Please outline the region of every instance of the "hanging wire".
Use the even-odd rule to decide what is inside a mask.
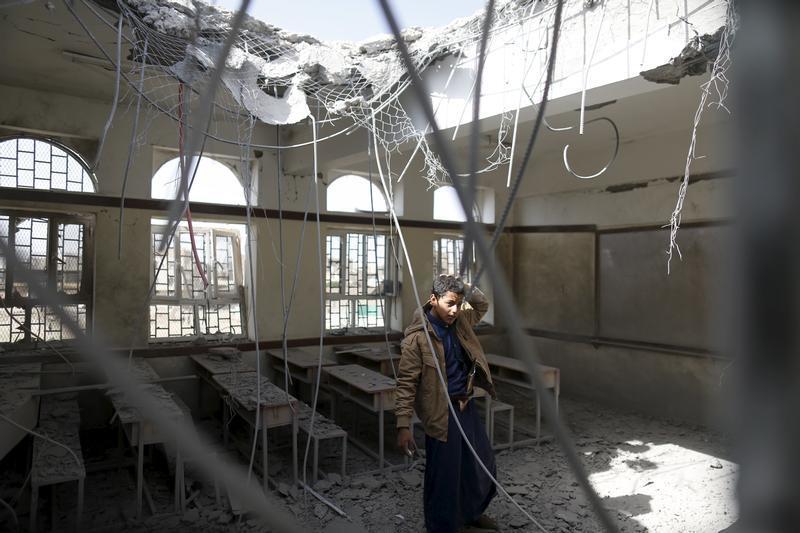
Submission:
[[[480,107],[483,76],[487,52],[487,45],[494,16],[494,0],[488,0],[482,28],[482,34],[479,47],[475,88],[476,92],[473,99],[473,106],[472,123],[469,141],[469,173],[467,181],[465,204],[472,211],[474,207],[477,184],[477,177],[475,172],[478,166],[478,150],[480,126]],[[467,267],[471,261],[472,240],[470,235],[465,235],[464,250],[459,268],[459,276],[463,277]]]
[[[388,335],[389,328],[386,310],[385,299],[385,280],[388,276],[388,262],[387,252],[389,248],[389,239],[385,237],[384,244],[384,280],[380,280],[378,265],[378,244],[374,200],[373,196],[372,151],[372,132],[367,129],[367,146],[368,168],[370,207],[374,251],[376,286],[377,294],[383,297],[378,300],[380,307],[380,311],[383,317],[383,323],[385,347],[390,364],[393,377],[397,382],[397,373],[391,351]],[[387,204],[392,201],[390,198],[384,198]]]
[[[142,64],[139,82],[139,89],[137,92],[137,100],[134,118],[132,127],[131,140],[129,145],[128,152],[123,175],[123,179],[120,200],[120,205],[118,235],[118,248],[117,259],[121,260],[121,255],[123,242],[124,210],[128,179],[131,165],[136,144],[136,138],[138,134],[139,120],[140,116],[144,82],[145,65],[147,60],[148,44],[148,40],[145,38],[143,47]]]
[[[542,99],[538,109],[533,129],[529,138],[523,158],[502,213],[493,234],[490,246],[490,251],[495,249],[510,215],[512,207],[520,188],[522,180],[530,160],[544,117],[553,80],[559,41],[561,18],[563,0],[559,0],[556,10],[556,18],[554,22],[551,48],[548,60],[545,83],[543,90]],[[478,271],[472,283],[477,286],[485,269],[485,263]]]
[[[257,405],[251,452],[248,467],[248,483],[252,474],[258,440],[258,429],[265,433],[266,429],[264,424],[261,406],[262,401],[261,388],[261,374],[262,376],[258,310],[258,299],[255,286],[255,271],[252,244],[253,239],[251,210],[252,173],[248,165],[242,164],[242,171],[245,176],[246,196],[246,238],[247,260],[250,279],[250,289],[251,309],[256,355],[256,391]],[[241,148],[244,154],[250,154],[250,145],[255,119],[251,117],[247,144]],[[263,476],[266,481],[268,476],[267,465],[263,464]]]
[[[281,348],[283,356],[284,390],[288,393],[291,379],[288,364],[288,340],[286,332],[289,311],[286,306],[284,251],[283,226],[282,195],[282,189],[281,184],[283,179],[282,158],[282,150],[279,148],[276,153],[276,171],[278,214],[279,238],[279,272],[281,296],[281,303],[282,315],[284,324],[281,339]],[[279,147],[281,142],[280,135],[280,125],[276,125],[276,142]],[[302,252],[298,249],[298,255]]]
[[[619,130],[615,122],[611,119],[607,117],[600,117],[587,121],[585,125],[600,121],[605,121],[612,127],[615,137],[615,146],[613,154],[610,160],[598,171],[590,175],[580,175],[573,170],[569,162],[568,157],[569,144],[565,145],[563,152],[563,161],[566,169],[575,177],[581,179],[592,179],[598,177],[603,174],[613,165],[617,158],[620,146],[620,137]]]
[[[325,274],[322,257],[322,243],[319,196],[318,170],[317,125],[313,114],[310,118],[314,142],[313,147],[313,180],[315,195],[317,250],[319,277],[319,300],[320,324],[318,362],[308,432],[309,436],[306,440],[303,463],[303,484],[307,487],[307,463],[312,439],[310,437],[313,432],[316,414],[321,379],[323,358],[325,323],[324,311],[325,307],[324,296],[325,284],[324,280]]]
[[[122,30],[124,17],[122,13],[120,13],[117,26],[117,39],[115,77],[115,85],[112,106],[110,111],[101,136],[95,156],[94,160],[90,168],[91,173],[95,172],[98,166],[106,139],[115,115],[118,104],[121,73]]]
[[[492,280],[496,299],[505,312],[513,354],[526,365],[534,386],[538,390],[544,390],[544,382],[537,355],[524,335],[522,325],[514,304],[513,295],[504,277],[494,263],[491,251],[480,228],[475,223],[470,212],[467,212],[466,231],[471,234]],[[554,434],[579,484],[583,489],[603,526],[610,532],[616,532],[617,528],[604,507],[602,502],[589,481],[587,473],[561,420],[556,412],[552,399],[547,395],[542,395],[541,399],[545,414],[554,421]],[[445,142],[436,122],[426,89],[410,57],[396,20],[387,0],[379,0],[380,5],[396,39],[397,47],[404,62],[418,103],[431,122],[433,137],[443,164],[450,170],[455,169],[450,148]],[[465,211],[469,208],[462,185],[456,180],[454,184]],[[558,0],[556,5],[557,15],[557,23],[560,24],[564,0]],[[451,402],[450,409],[454,412]]]
[[[12,516],[13,521],[15,525],[19,528],[19,523],[17,515],[15,511],[11,505],[9,505],[6,501],[1,498],[0,499],[0,504],[8,510]]]
[[[4,257],[9,268],[17,273],[22,281],[26,282],[45,304],[51,307],[54,313],[74,336],[77,348],[90,360],[96,363],[109,378],[111,385],[116,388],[170,440],[181,442],[186,455],[209,458],[198,463],[198,467],[208,475],[224,484],[242,503],[275,531],[300,532],[303,528],[289,514],[267,500],[263,492],[251,490],[245,475],[239,467],[225,461],[209,447],[183,419],[170,419],[158,403],[127,370],[127,365],[98,343],[96,339],[85,334],[76,320],[65,311],[55,290],[42,284],[36,275],[22,265],[8,245],[0,238],[0,256]]]
[[[534,524],[543,532],[548,533],[535,518],[523,508],[519,504],[504,488],[486,466],[467,437],[465,433],[449,395],[445,393],[449,411],[465,443],[481,469],[491,480],[498,490]],[[422,312],[423,306],[419,296],[419,290],[410,257],[396,212],[393,205],[389,205],[390,211],[407,265],[417,306],[417,312]],[[446,392],[447,385],[437,357],[433,357],[438,379]],[[423,319],[423,330],[431,353],[436,353],[426,321]],[[388,196],[389,192],[379,161],[377,167],[384,193]],[[377,151],[377,142],[375,146]]]

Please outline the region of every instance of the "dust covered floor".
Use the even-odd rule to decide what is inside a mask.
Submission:
[[[585,402],[562,399],[562,408],[569,421],[580,456],[605,505],[624,532],[718,532],[736,520],[736,507],[733,498],[736,470],[719,438],[703,430],[596,407]],[[293,514],[305,530],[337,532],[423,532],[422,501],[423,460],[401,470],[385,474],[358,474],[377,467],[376,462],[351,445],[348,454],[348,478],[333,473],[315,485],[318,491],[348,515],[344,518],[312,496],[290,487],[290,466],[288,449],[269,467],[279,484],[269,495],[269,501]],[[146,505],[142,521],[135,518],[135,481],[131,468],[104,470],[87,474],[85,520],[81,531],[145,533],[184,531],[268,531],[250,517],[233,515],[223,492],[222,503],[216,504],[214,486],[188,469],[187,480],[191,501],[184,516],[172,513],[172,482],[166,463],[155,456],[145,472],[157,514],[151,517]],[[499,478],[510,494],[550,532],[598,532],[602,530],[556,445],[550,441],[538,447],[531,445],[497,453]],[[4,460],[0,477],[0,490],[7,502],[14,499],[21,524],[27,524],[27,487],[16,501],[14,497],[25,479],[18,462],[25,455],[17,452],[16,466]],[[505,499],[498,495],[487,510],[498,522],[501,531],[540,531]],[[57,491],[55,519],[58,530],[67,530],[74,514],[75,490],[67,484]],[[50,530],[50,491],[42,490],[39,514],[40,530]],[[337,472],[338,449],[322,450],[321,467],[324,472]],[[85,454],[111,444],[93,436],[83,435]],[[533,428],[533,410],[517,408],[517,424]],[[13,524],[2,509],[0,529],[13,531]],[[394,445],[387,432],[387,447]],[[497,435],[502,441],[504,430],[500,428]],[[361,435],[369,442],[375,436]]]

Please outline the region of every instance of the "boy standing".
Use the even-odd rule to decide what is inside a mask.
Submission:
[[[496,396],[483,350],[473,329],[487,312],[489,304],[481,290],[472,287],[470,298],[462,308],[465,291],[470,289],[458,277],[442,275],[434,280],[430,298],[421,311],[417,311],[411,324],[405,331],[399,368],[395,404],[398,432],[398,445],[404,453],[410,454],[414,447],[413,437],[408,427],[415,408],[426,432],[426,463],[423,498],[426,530],[430,533],[452,533],[467,525],[496,530],[496,523],[483,513],[496,492],[494,484],[479,465],[463,438],[449,411],[447,397],[452,401],[465,435],[489,471],[495,476],[495,459],[486,432],[471,398],[473,385],[486,390],[492,397]],[[436,369],[437,363],[445,378],[446,390],[442,385]],[[429,332],[433,347],[433,353],[424,330]]]

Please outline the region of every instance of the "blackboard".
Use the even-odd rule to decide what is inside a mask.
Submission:
[[[601,232],[598,237],[599,263],[598,289],[599,305],[599,335],[603,337],[710,349],[712,345],[713,309],[718,309],[719,287],[725,271],[725,264],[722,255],[730,228],[725,226],[695,226],[681,228],[678,233],[678,241],[683,257],[682,261],[675,253],[668,276],[666,251],[669,237],[668,229],[615,232]]]

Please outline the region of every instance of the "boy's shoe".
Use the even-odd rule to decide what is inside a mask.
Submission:
[[[487,515],[483,514],[469,525],[470,527],[480,529],[497,531],[498,529],[496,521]]]

